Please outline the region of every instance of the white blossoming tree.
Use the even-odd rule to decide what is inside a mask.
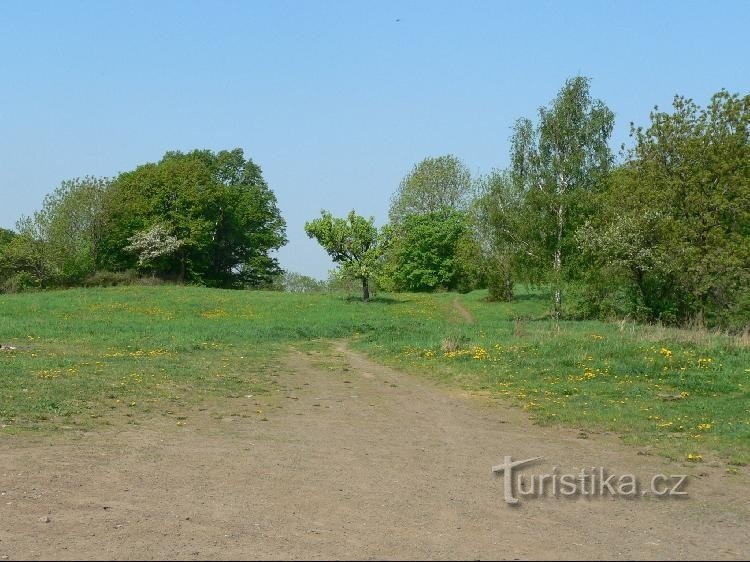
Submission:
[[[124,250],[136,254],[138,258],[138,267],[151,270],[152,275],[155,276],[159,261],[164,258],[174,255],[180,248],[184,242],[172,235],[166,227],[162,224],[157,223],[148,229],[137,233],[128,239],[130,243]]]

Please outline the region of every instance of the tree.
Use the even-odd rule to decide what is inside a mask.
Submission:
[[[16,233],[14,231],[10,230],[0,227],[0,250],[7,245],[16,237]]]
[[[124,248],[126,251],[134,253],[137,257],[139,267],[151,270],[154,277],[160,261],[167,257],[175,254],[182,245],[182,241],[170,234],[168,229],[163,225],[157,223],[148,229],[137,233],[128,239],[130,244]]]
[[[633,129],[636,142],[631,161],[638,183],[635,202],[642,208],[660,209],[665,217],[661,228],[662,241],[671,251],[675,268],[675,295],[678,316],[682,319],[698,316],[720,324],[735,324],[740,328],[750,324],[750,188],[750,95],[741,96],[722,90],[712,97],[708,107],[702,108],[683,96],[675,96],[672,114],[653,110],[649,129]]]
[[[305,231],[309,238],[315,238],[326,251],[335,263],[339,264],[345,275],[361,280],[364,301],[368,301],[370,297],[369,290],[370,279],[376,274],[380,266],[382,247],[378,231],[374,224],[374,218],[367,219],[358,215],[352,210],[346,218],[333,217],[329,211],[321,211],[321,217],[305,223]]]
[[[586,315],[600,317],[629,315],[639,320],[646,321],[657,319],[666,320],[664,313],[673,313],[668,303],[668,288],[675,272],[669,253],[659,243],[661,225],[664,218],[659,210],[648,210],[643,213],[633,213],[621,209],[603,222],[597,217],[578,228],[575,235],[577,246],[580,252],[577,260],[585,286],[579,306],[585,306]]]
[[[309,276],[294,272],[285,271],[280,277],[278,281],[283,292],[300,293],[317,293],[324,292],[326,288],[326,282],[315,279]]]
[[[626,163],[613,178],[590,228],[582,229],[581,237],[590,239],[588,252],[594,260],[592,267],[604,265],[611,274],[617,269],[628,273],[618,277],[628,286],[633,286],[642,304],[645,316],[667,322],[683,322],[697,319],[731,329],[742,329],[749,324],[750,312],[750,95],[741,96],[722,90],[713,96],[707,107],[702,108],[688,98],[675,96],[671,113],[653,109],[648,128],[630,127],[635,143]]]
[[[492,301],[511,301],[513,297],[514,277],[513,272],[522,270],[527,262],[528,255],[531,251],[529,242],[523,238],[525,223],[523,211],[523,193],[517,189],[518,185],[512,181],[511,173],[495,170],[480,180],[480,195],[472,207],[473,231],[482,254],[489,294],[488,299]]]
[[[135,255],[125,250],[129,238],[159,222],[182,242],[179,249],[162,263],[163,273],[191,281],[226,287],[258,286],[268,284],[281,271],[272,252],[286,243],[285,223],[280,214],[275,195],[263,178],[261,170],[252,160],[245,159],[243,151],[238,148],[230,151],[196,150],[188,153],[167,152],[160,162],[139,166],[136,170],[122,174],[115,180],[107,198],[108,225],[103,266],[115,270],[129,269],[135,265]]]
[[[448,155],[435,158],[426,158],[419,163],[404,177],[392,199],[389,214],[390,221],[396,225],[400,223],[409,215],[434,213],[449,210],[459,211],[467,209],[471,199],[472,183],[470,172],[456,156]]]
[[[422,214],[411,214],[406,216],[394,232],[387,252],[389,275],[396,291],[433,291],[439,288],[453,290],[458,287],[461,273],[456,255],[458,245],[467,227],[466,213],[446,209]]]
[[[512,179],[524,196],[524,239],[528,245],[527,252],[529,263],[538,276],[551,282],[554,296],[553,316],[559,319],[562,303],[562,284],[565,274],[566,256],[572,243],[573,233],[582,220],[579,206],[586,201],[587,196],[608,172],[613,159],[608,143],[613,127],[614,114],[599,100],[592,100],[589,91],[589,78],[577,77],[568,80],[550,106],[539,108],[539,124],[534,128],[530,120],[522,119],[517,122],[512,140]]]
[[[477,282],[476,269],[471,261],[475,248],[467,232],[468,212],[472,199],[474,186],[469,171],[459,159],[451,154],[435,158],[426,158],[420,162],[404,177],[392,199],[389,215],[388,237],[390,241],[387,249],[382,278],[383,284],[396,290],[429,291],[439,288],[467,290]]]
[[[34,288],[47,286],[50,277],[49,266],[43,243],[38,239],[26,233],[22,233],[13,237],[8,244],[0,248],[0,279],[3,291],[13,292],[27,288]]]
[[[16,259],[26,265],[18,265],[24,270],[37,276],[41,286],[70,285],[78,283],[95,271],[104,233],[104,223],[103,198],[111,183],[107,178],[86,177],[62,182],[59,187],[45,198],[42,209],[30,217],[22,217],[17,224],[18,233],[23,239],[17,242],[14,251]],[[22,258],[23,252],[27,252],[26,258]]]

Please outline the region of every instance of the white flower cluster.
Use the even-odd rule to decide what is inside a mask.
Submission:
[[[143,267],[152,264],[155,259],[172,254],[182,246],[183,242],[176,237],[170,234],[169,230],[162,224],[157,223],[148,229],[137,233],[128,239],[130,243],[124,250],[134,253],[138,255],[138,264]]]

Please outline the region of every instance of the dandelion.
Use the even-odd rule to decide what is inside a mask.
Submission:
[[[483,348],[479,346],[474,346],[472,349],[473,355],[473,359],[480,360],[487,359],[488,355],[487,351]]]
[[[689,453],[687,456],[687,460],[691,462],[701,462],[704,460],[703,459],[702,455],[695,453]]]
[[[670,359],[671,358],[673,354],[671,350],[667,348],[663,347],[662,346],[659,353],[664,357],[668,359]]]
[[[227,312],[222,309],[217,309],[201,312],[201,316],[206,319],[216,319],[221,318],[227,316]]]

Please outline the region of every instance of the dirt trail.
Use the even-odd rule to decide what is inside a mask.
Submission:
[[[0,442],[0,555],[4,558],[356,558],[567,559],[743,558],[750,556],[748,532],[750,489],[746,475],[725,476],[719,467],[674,465],[656,457],[641,456],[608,434],[578,440],[576,431],[533,426],[522,412],[434,386],[427,381],[377,365],[338,342],[334,354],[290,352],[280,382],[286,387],[269,406],[243,398],[191,413],[184,427],[176,427],[173,420],[158,418],[130,431],[90,433],[73,440],[58,438],[29,443],[27,438],[7,438]],[[688,500],[624,499],[526,499],[516,508],[503,503],[503,480],[490,473],[506,454],[518,459],[542,456],[546,461],[528,471],[537,475],[556,466],[566,472],[600,464],[619,474],[693,473]]]
[[[466,308],[462,305],[458,299],[453,300],[453,306],[454,308],[465,322],[472,325],[475,321],[473,314]]]

